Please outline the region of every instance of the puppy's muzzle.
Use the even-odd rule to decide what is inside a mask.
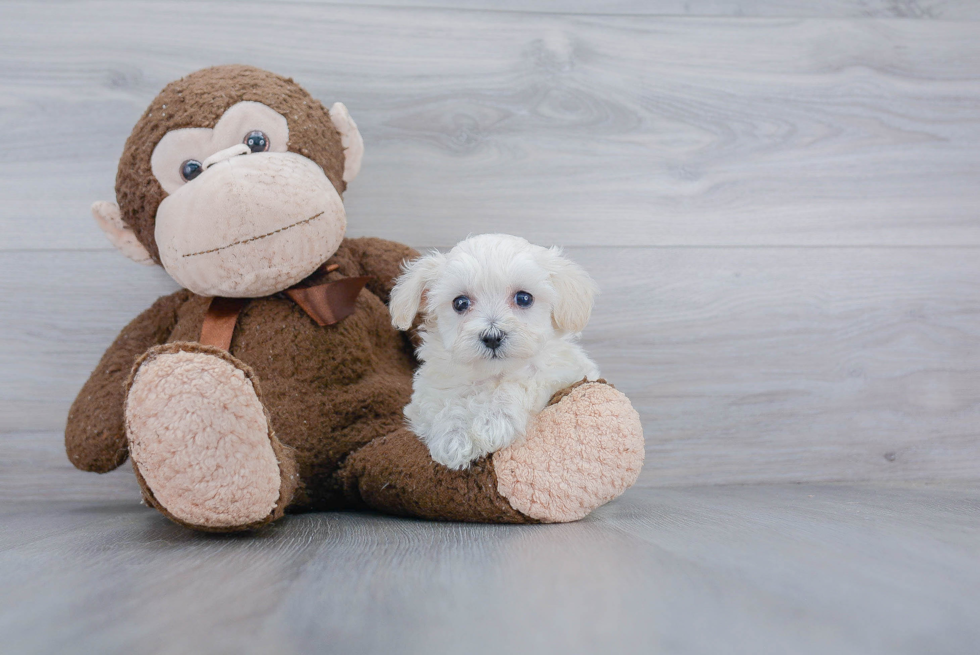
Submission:
[[[480,336],[480,341],[490,350],[495,352],[500,348],[506,336],[506,333],[494,329],[483,332]]]

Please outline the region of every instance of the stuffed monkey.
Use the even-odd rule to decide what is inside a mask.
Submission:
[[[290,79],[247,66],[223,66],[201,70],[166,86],[143,114],[126,143],[116,175],[116,203],[95,202],[93,216],[116,248],[138,263],[162,266],[184,289],[159,299],[129,324],[108,349],[71,407],[66,428],[66,454],[78,469],[106,473],[131,458],[145,501],[175,522],[200,531],[235,531],[260,527],[290,512],[364,508],[427,519],[519,523],[575,520],[619,494],[635,481],[644,455],[639,418],[624,395],[604,383],[585,383],[561,392],[535,420],[523,441],[455,472],[432,461],[423,443],[404,427],[402,412],[410,397],[415,362],[411,335],[392,328],[386,304],[402,263],[418,254],[407,246],[374,238],[347,239],[342,193],[359,171],[364,143],[343,104],[327,109]]]

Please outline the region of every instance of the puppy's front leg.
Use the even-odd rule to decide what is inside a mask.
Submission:
[[[481,456],[469,433],[470,424],[469,417],[464,409],[454,404],[449,404],[439,411],[429,425],[428,430],[421,435],[429,450],[433,460],[452,470],[458,470],[468,467],[471,462]]]
[[[477,456],[493,453],[511,444],[524,434],[530,417],[524,398],[526,394],[516,385],[502,385],[493,392],[488,403],[474,418],[471,428],[471,440],[476,444],[479,451]]]

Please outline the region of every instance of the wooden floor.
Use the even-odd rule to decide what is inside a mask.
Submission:
[[[978,653],[980,627],[980,3],[970,0],[385,0],[338,2],[314,0],[1,0],[0,5],[0,653],[226,652],[455,653]],[[87,213],[92,200],[112,200],[117,159],[132,125],[164,83],[204,66],[247,62],[293,77],[324,102],[345,101],[367,142],[363,171],[345,196],[351,235],[377,235],[422,247],[447,247],[470,233],[501,231],[564,247],[594,275],[603,291],[583,341],[608,378],[631,397],[644,423],[648,460],[636,489],[580,524],[526,527],[440,525],[352,514],[294,516],[258,536],[218,537],[190,534],[141,506],[131,471],[89,476],[70,469],[60,443],[68,406],[120,327],[175,284],[160,270],[136,266],[112,250]]]
[[[129,467],[98,479],[73,473],[57,455],[57,435],[17,435],[0,448],[0,637],[0,653],[617,653],[876,654],[972,654],[980,641],[980,493],[978,486],[826,484],[636,488],[580,523],[554,526],[498,526],[443,524],[348,513],[292,516],[259,535],[217,536],[190,533],[142,505]]]

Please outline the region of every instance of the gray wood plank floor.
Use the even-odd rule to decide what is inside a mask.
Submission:
[[[4,441],[0,448],[0,647],[3,653],[451,653],[664,653],[975,654],[980,631],[980,488],[948,485],[785,485],[636,488],[580,523],[554,526],[501,526],[438,524],[371,515],[339,513],[292,516],[257,535],[217,536],[191,533],[142,505],[129,468],[98,478],[71,472],[55,450],[24,437]]]

